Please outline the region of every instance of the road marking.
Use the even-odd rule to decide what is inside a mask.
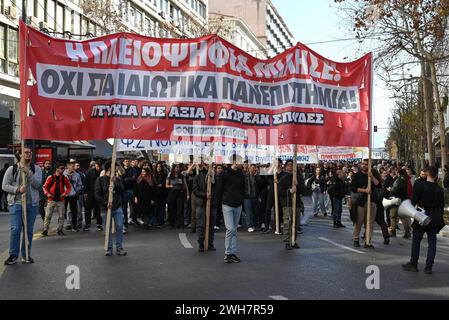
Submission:
[[[193,246],[192,246],[187,238],[185,233],[179,233],[179,238],[182,244],[185,248],[193,248]]]
[[[289,299],[279,295],[274,295],[276,296],[270,296],[268,297],[274,300],[289,300]]]
[[[343,245],[339,244],[328,239],[323,237],[319,237],[320,240],[325,241],[334,245],[341,248],[354,252],[362,254],[365,254],[365,252],[360,251]]]
[[[4,265],[4,261],[9,257],[9,250],[10,249],[6,250],[0,255],[0,278],[1,278],[3,274],[6,269],[6,267],[8,266]],[[33,241],[34,241],[42,237],[43,236],[39,233],[35,233],[33,236]]]

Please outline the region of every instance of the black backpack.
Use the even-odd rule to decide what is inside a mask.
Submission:
[[[13,180],[17,179],[16,178],[16,177],[18,170],[18,164],[14,164],[13,167]],[[35,173],[35,166],[32,162],[30,165],[31,171],[32,171],[34,175]]]

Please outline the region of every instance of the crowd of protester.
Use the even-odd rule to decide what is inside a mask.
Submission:
[[[262,165],[245,162],[231,164],[213,164],[212,174],[208,175],[208,165],[203,163],[186,164],[176,163],[170,167],[164,162],[151,162],[142,157],[132,159],[125,157],[117,162],[113,193],[115,198],[112,204],[108,202],[111,162],[91,161],[89,168],[82,168],[74,158],[65,163],[44,162],[37,175],[32,165],[26,171],[30,178],[40,179],[33,184],[38,192],[35,200],[33,192],[14,188],[12,183],[3,181],[2,210],[4,209],[4,198],[13,194],[7,203],[11,206],[18,204],[20,194],[25,193],[30,204],[37,209],[43,223],[42,236],[49,236],[52,216],[56,212],[58,216],[57,234],[64,237],[64,232],[90,231],[95,226],[98,231],[104,231],[106,211],[110,207],[117,232],[116,247],[118,255],[126,255],[123,245],[123,235],[130,231],[130,225],[147,230],[164,228],[177,229],[189,229],[193,233],[198,232],[198,251],[204,251],[205,227],[205,211],[207,200],[211,199],[211,209],[208,250],[214,250],[214,231],[226,229],[225,262],[240,262],[236,255],[237,229],[265,234],[275,232],[275,183],[278,187],[279,219],[280,231],[284,236],[286,249],[298,248],[298,244],[290,242],[291,232],[293,194],[297,194],[297,233],[302,234],[301,225],[307,225],[311,215],[331,216],[334,228],[345,228],[342,219],[343,203],[349,207],[350,217],[354,224],[353,243],[355,247],[360,247],[360,237],[365,239],[364,247],[368,249],[374,248],[370,237],[364,237],[366,231],[372,232],[374,222],[378,223],[384,238],[384,244],[388,246],[391,237],[396,237],[399,229],[406,240],[411,237],[411,219],[398,217],[398,206],[392,206],[385,209],[381,203],[384,198],[396,197],[402,200],[413,199],[413,189],[427,180],[427,169],[422,169],[418,177],[409,165],[387,161],[374,161],[371,176],[372,185],[368,188],[368,161],[357,161],[323,162],[312,165],[299,164],[297,168],[297,186],[292,186],[293,161],[278,160],[277,168],[269,164]],[[312,210],[305,210],[302,199],[303,195],[312,195]],[[367,226],[367,193],[371,194],[372,204],[370,222]],[[0,172],[2,180],[11,179],[12,172],[6,167]],[[106,254],[112,256],[112,236]],[[211,194],[207,192],[208,179],[211,179]],[[17,258],[18,252],[16,248],[9,253]],[[449,173],[444,180],[449,187]],[[18,177],[16,186],[21,185]],[[399,225],[399,219],[402,223],[402,231]],[[362,235],[362,226],[366,229]]]

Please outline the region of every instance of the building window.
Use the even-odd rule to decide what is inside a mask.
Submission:
[[[2,73],[6,73],[6,45],[7,41],[5,31],[6,29],[4,25],[0,25],[0,40],[1,38],[0,45],[0,72]]]
[[[60,5],[57,5],[56,10],[56,31],[59,32],[63,32],[64,18],[64,7]]]
[[[18,60],[18,31],[10,28],[8,31],[8,74],[11,76],[18,77],[19,75]]]
[[[200,2],[199,5],[199,12],[200,16],[204,19],[206,19],[207,14],[206,13],[206,5]]]

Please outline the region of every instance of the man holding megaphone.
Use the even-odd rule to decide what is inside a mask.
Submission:
[[[412,225],[413,229],[413,234],[411,256],[410,262],[401,266],[404,270],[417,272],[418,270],[417,265],[420,253],[420,244],[424,234],[427,233],[428,243],[428,247],[426,265],[424,272],[427,274],[431,274],[436,252],[437,235],[444,226],[443,214],[444,212],[444,194],[443,189],[436,183],[436,179],[438,172],[438,168],[431,166],[426,169],[427,173],[427,179],[426,181],[415,186],[412,199],[412,205],[420,207],[424,209],[426,215],[430,217],[430,223],[426,225],[421,225],[415,220]]]

